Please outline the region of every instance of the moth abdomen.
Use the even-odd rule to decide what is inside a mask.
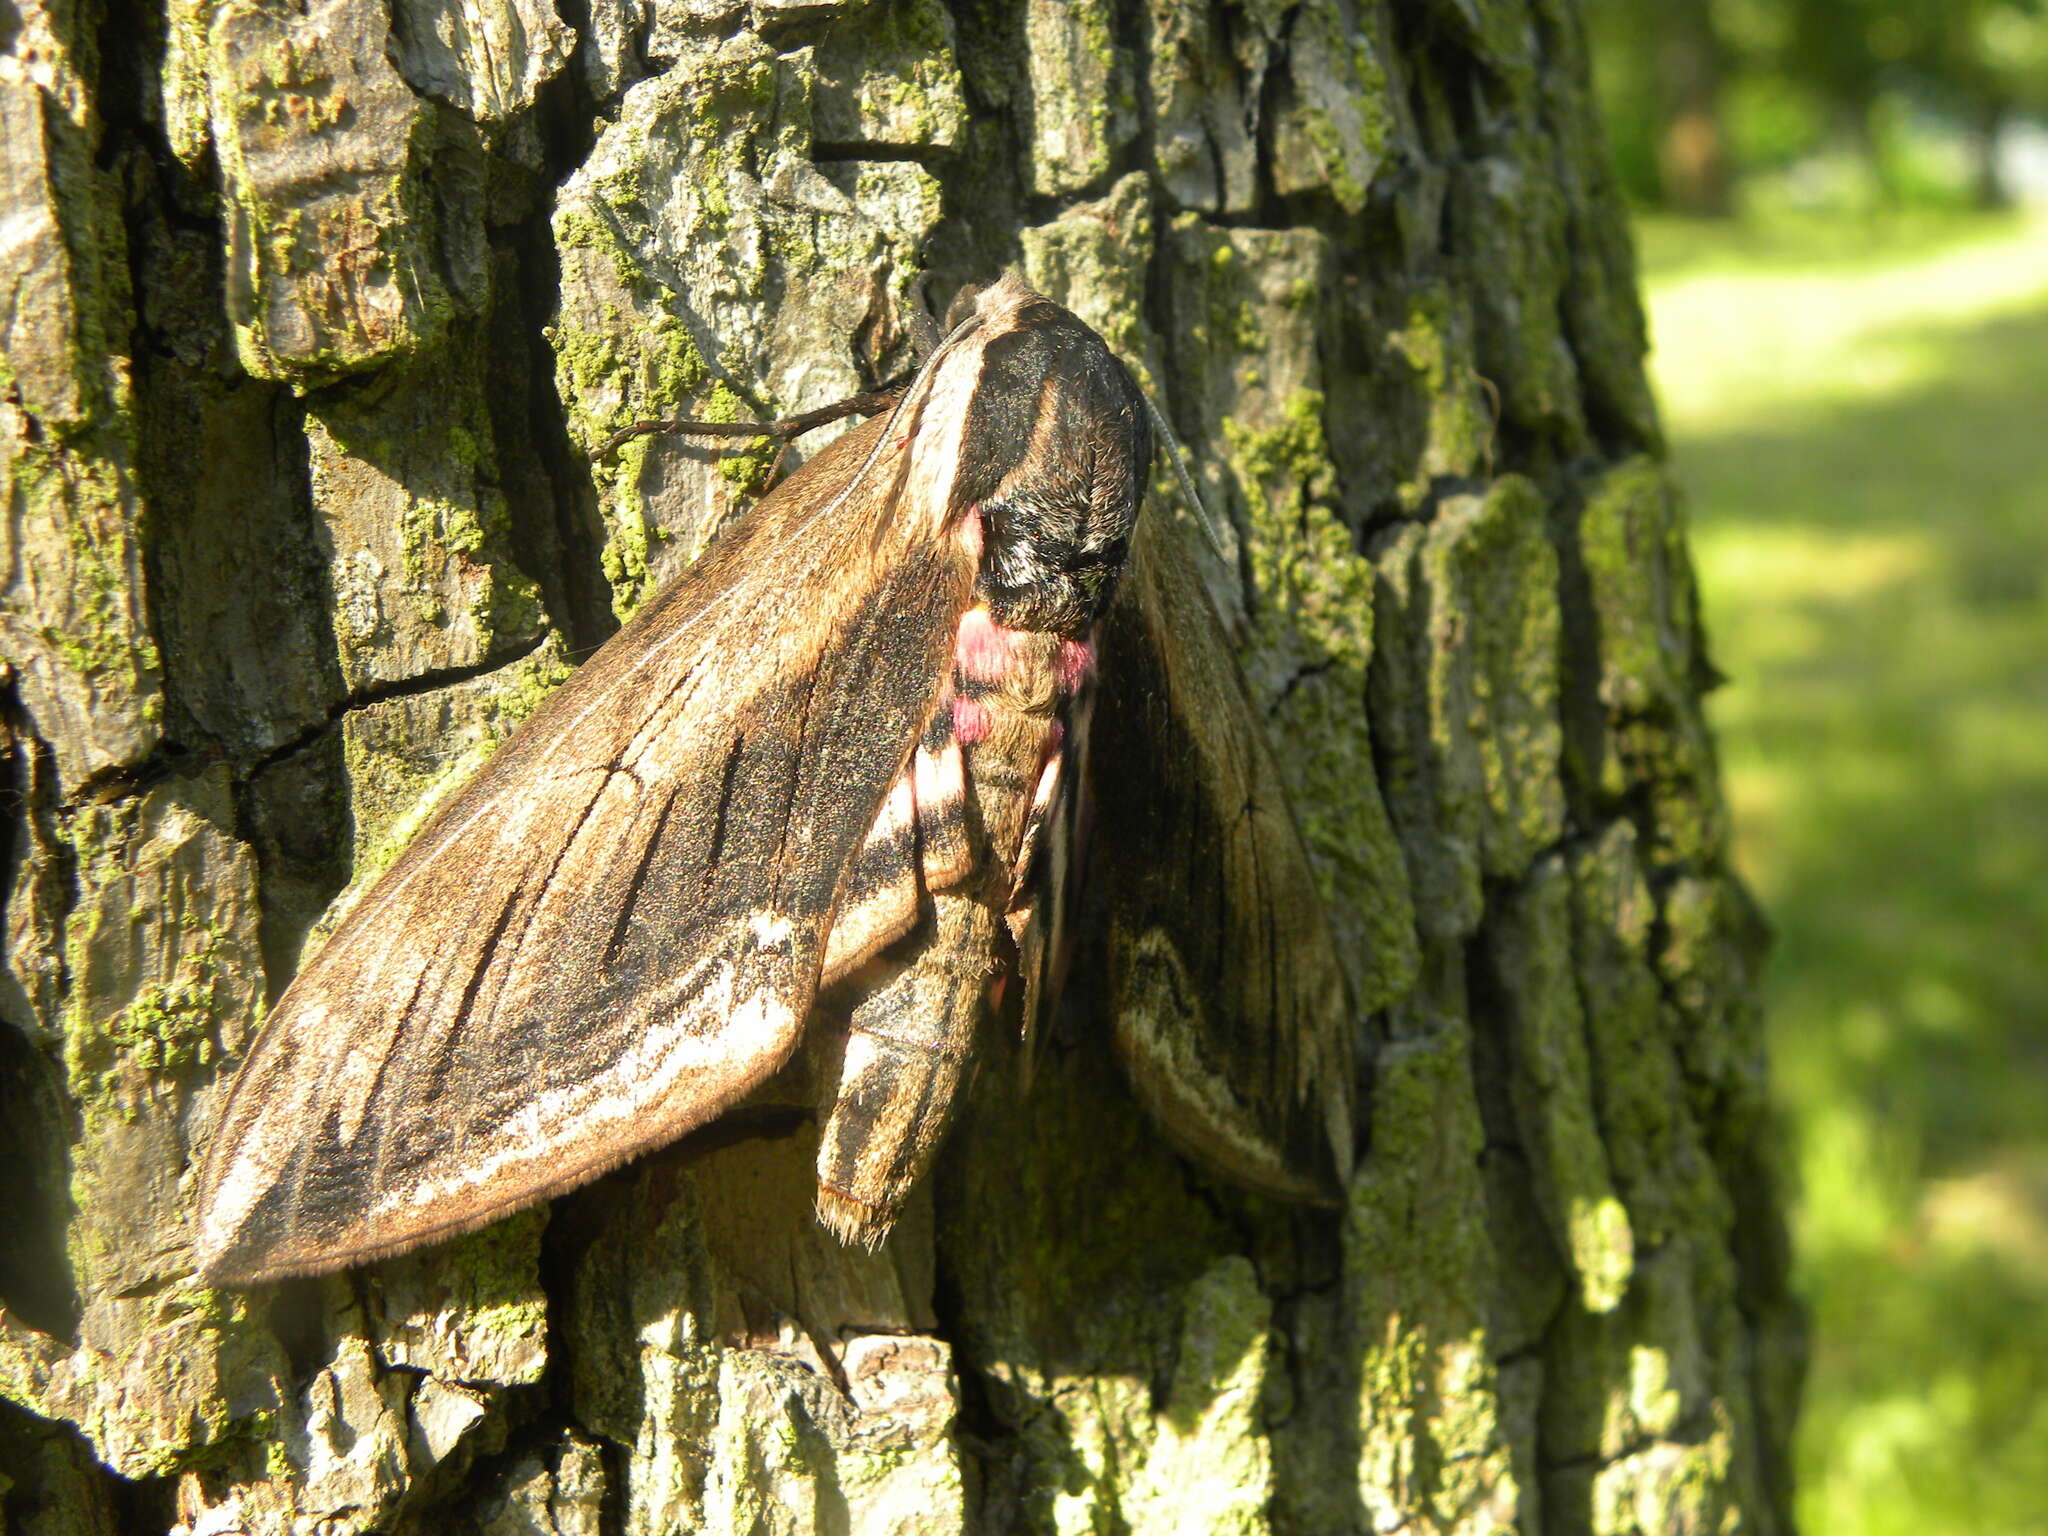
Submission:
[[[895,973],[864,992],[849,1021],[839,1078],[821,1131],[816,1208],[820,1221],[843,1241],[875,1246],[887,1235],[903,1202],[929,1166],[953,1116],[971,1061],[985,995],[1000,973],[996,910],[971,894],[942,893],[927,899],[911,954]]]

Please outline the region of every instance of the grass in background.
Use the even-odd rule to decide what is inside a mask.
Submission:
[[[1732,680],[1713,702],[1742,865],[1778,928],[1770,994],[1773,1064],[1802,1192],[1795,1216],[1802,1289],[1814,1309],[1815,1341],[1798,1456],[1802,1528],[1834,1536],[2036,1536],[2048,1529],[2048,222],[1921,220],[1904,227],[1781,225],[1761,232],[1647,222],[1641,232],[1659,386],[1677,467],[1692,496],[1694,540],[1716,661]]]

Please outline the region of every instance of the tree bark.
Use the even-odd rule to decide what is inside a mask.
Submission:
[[[1700,695],[1709,682],[1678,496],[1662,463],[1627,233],[1604,158],[1571,0],[661,0],[497,0],[20,0],[3,28],[8,506],[5,610],[6,950],[0,1047],[0,1499],[20,1531],[925,1532],[1783,1531],[1800,1342],[1771,1170],[1756,983],[1763,928],[1735,878]],[[929,1190],[879,1254],[840,1250],[809,1216],[813,1127],[799,1115],[745,1117],[476,1236],[326,1280],[216,1293],[190,1275],[191,1174],[234,1064],[344,884],[379,868],[428,804],[759,489],[767,463],[648,438],[593,466],[582,453],[635,418],[790,413],[854,392],[904,363],[921,269],[936,299],[1009,266],[1080,311],[1161,397],[1235,543],[1207,572],[1269,722],[1357,984],[1371,1124],[1345,1209],[1290,1210],[1212,1183],[1168,1150],[1122,1083],[1082,984],[1028,1088],[996,1032]]]

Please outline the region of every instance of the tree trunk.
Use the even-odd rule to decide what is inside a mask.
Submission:
[[[0,1498],[19,1531],[926,1532],[1785,1531],[1786,1457],[1801,1351],[1770,1167],[1756,984],[1762,927],[1735,879],[1700,694],[1709,683],[1677,495],[1661,462],[1630,256],[1569,0],[1149,0],[587,0],[568,27],[540,0],[19,0],[4,45],[7,445],[5,1029],[0,1029]],[[234,1063],[348,878],[378,869],[430,801],[750,498],[766,465],[650,438],[592,465],[584,451],[635,418],[815,407],[902,366],[921,265],[936,299],[1010,265],[1083,313],[1161,396],[1237,546],[1207,571],[1287,770],[1359,993],[1371,1125],[1344,1210],[1284,1209],[1210,1182],[1170,1151],[1134,1104],[1080,986],[1027,1091],[996,1032],[930,1188],[879,1254],[841,1250],[810,1219],[811,1125],[797,1116],[743,1118],[470,1238],[326,1280],[216,1293],[190,1277],[191,1173]]]

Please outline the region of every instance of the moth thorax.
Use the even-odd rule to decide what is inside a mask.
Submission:
[[[979,592],[994,616],[1007,627],[1079,638],[1088,632],[1106,607],[1125,556],[1149,472],[1153,444],[1143,398],[1129,372],[1096,334],[1063,309],[1041,301],[1025,308],[992,331],[983,345],[980,376],[963,420],[954,493],[979,511],[982,535]]]
[[[1088,516],[1017,501],[987,504],[982,508],[983,542],[977,592],[996,621],[1006,628],[1078,638],[1087,635],[1106,608],[1127,555],[1131,520],[1128,515]]]

